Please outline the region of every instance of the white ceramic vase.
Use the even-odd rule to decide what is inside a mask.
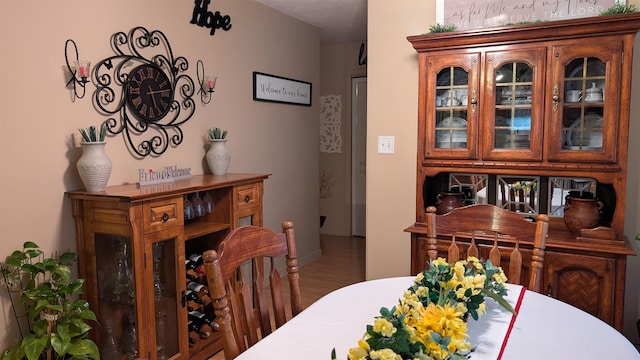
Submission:
[[[92,192],[100,192],[105,190],[109,179],[112,167],[112,162],[105,152],[105,148],[106,142],[81,142],[80,145],[82,146],[83,152],[76,165],[81,179],[87,191]]]
[[[230,162],[231,156],[226,147],[226,139],[209,139],[211,145],[206,155],[207,162],[210,169],[214,175],[225,175],[227,171]]]

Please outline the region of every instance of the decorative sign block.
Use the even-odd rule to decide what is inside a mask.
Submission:
[[[178,180],[192,177],[191,172],[191,168],[179,168],[176,166],[166,166],[163,170],[157,171],[152,170],[154,169],[145,170],[147,169],[138,169],[139,175],[139,180],[138,185],[151,185],[163,183],[173,182]]]
[[[501,26],[512,24],[542,21],[548,21],[595,16],[607,9],[617,2],[623,2],[614,0],[513,0],[509,1],[481,0],[474,1],[462,0],[438,0],[437,9],[437,22],[447,25],[456,25],[458,30],[465,30]]]
[[[209,11],[208,7],[212,0],[195,0],[192,16],[190,23],[202,27],[210,28],[210,35],[214,37],[216,29],[221,29],[228,32],[232,27],[230,15],[221,15],[220,11],[214,11],[216,12]]]

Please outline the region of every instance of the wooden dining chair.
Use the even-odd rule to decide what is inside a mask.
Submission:
[[[282,233],[277,233],[267,228],[254,226],[245,226],[232,230],[220,243],[217,250],[208,250],[203,253],[204,266],[214,308],[215,320],[219,326],[222,338],[225,358],[232,359],[285,323],[287,319],[280,275],[276,267],[279,263],[275,259],[284,259],[289,285],[291,317],[302,311],[301,299],[298,281],[299,279],[293,222],[282,222]]]
[[[428,207],[426,216],[427,234],[426,244],[428,257],[432,260],[437,258],[439,253],[446,253],[447,261],[452,262],[460,259],[461,248],[466,251],[466,256],[473,256],[483,259],[489,259],[494,265],[499,266],[508,261],[508,266],[502,266],[509,281],[513,283],[526,285],[528,289],[538,292],[542,292],[542,274],[548,229],[548,216],[543,214],[538,215],[535,222],[526,219],[516,213],[491,204],[478,204],[456,208],[447,214],[437,215],[435,207]],[[529,276],[528,281],[522,279],[523,261],[523,253],[530,262],[525,268]],[[438,246],[438,241],[443,238],[448,239],[449,245]],[[520,249],[527,248],[526,252]]]

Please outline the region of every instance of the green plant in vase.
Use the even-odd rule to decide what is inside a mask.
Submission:
[[[226,139],[228,132],[227,130],[223,130],[218,127],[214,127],[207,130],[207,132],[209,140],[213,140]]]
[[[207,129],[207,135],[208,139],[211,144],[210,149],[207,151],[206,156],[207,163],[213,175],[226,175],[229,165],[231,156],[226,147],[226,138],[228,133],[227,130],[223,130],[218,127]]]
[[[24,242],[22,250],[17,250],[7,257],[5,262],[0,264],[0,272],[5,285],[10,292],[17,292],[25,309],[31,331],[17,344],[4,351],[1,360],[13,360],[26,359],[31,360],[78,359],[99,359],[99,351],[95,343],[87,337],[91,327],[87,322],[97,320],[94,312],[90,310],[88,302],[77,297],[83,293],[84,279],[72,279],[70,264],[77,260],[77,253],[66,252],[56,257],[45,258],[41,249],[34,242]]]
[[[82,137],[83,142],[103,142],[105,138],[107,129],[106,123],[102,123],[99,128],[99,133],[96,129],[96,126],[90,126],[87,128],[80,128],[78,129]]]

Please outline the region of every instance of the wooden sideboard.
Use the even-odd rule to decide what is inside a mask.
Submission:
[[[618,329],[622,329],[626,263],[627,256],[634,254],[623,234],[627,182],[629,111],[634,38],[640,26],[640,13],[535,23],[474,30],[412,36],[407,37],[418,54],[419,75],[417,171],[416,186],[416,221],[406,231],[411,232],[412,272],[416,273],[426,266],[425,233],[425,208],[436,204],[438,193],[461,189],[466,195],[468,203],[493,203],[532,219],[539,213],[550,215],[550,226],[543,284],[548,294],[591,313]],[[563,219],[571,191],[603,202],[599,223],[595,228],[583,229],[576,235],[569,231]]]
[[[85,279],[85,297],[99,320],[93,328],[91,336],[99,345],[108,342],[120,344],[122,359],[126,356],[153,359],[205,359],[222,349],[220,335],[206,325],[198,330],[189,315],[201,313],[211,320],[214,316],[212,304],[208,302],[206,291],[199,286],[207,284],[204,274],[191,265],[197,262],[197,255],[208,249],[215,249],[219,241],[232,229],[242,225],[262,225],[263,199],[263,182],[269,174],[229,174],[223,176],[203,175],[168,183],[140,186],[134,184],[107,187],[104,192],[71,191],[66,194],[70,197],[76,228],[79,276]],[[184,201],[202,200],[206,195],[211,201],[211,211],[193,219],[185,219]],[[199,296],[191,298],[194,288]]]

